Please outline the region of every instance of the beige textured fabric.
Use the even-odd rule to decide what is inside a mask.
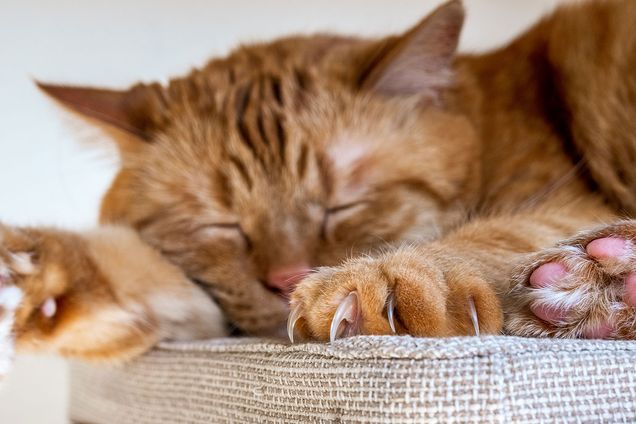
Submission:
[[[412,423],[429,422],[591,422],[636,422],[636,342],[549,340],[500,337],[424,339],[406,337],[358,337],[325,344],[284,345],[257,339],[226,339],[197,343],[163,344],[149,354],[126,366],[113,368],[73,364],[71,418],[77,422],[103,424],[152,423],[278,422],[283,423],[314,422]]]

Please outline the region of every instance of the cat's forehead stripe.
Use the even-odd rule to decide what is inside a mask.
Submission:
[[[308,156],[308,149],[307,145],[303,143],[301,147],[300,152],[298,156],[297,167],[297,171],[298,177],[301,181],[303,179],[306,173],[307,168]]]
[[[276,130],[278,141],[278,149],[282,164],[285,162],[285,153],[286,149],[287,139],[285,128],[282,119],[281,115],[274,115],[275,124],[276,126]]]
[[[245,113],[249,106],[253,86],[251,83],[239,88],[236,93],[236,117],[235,115],[236,126],[241,140],[250,150],[255,157],[258,157],[255,144],[251,136],[249,127],[245,120]]]
[[[277,76],[272,76],[271,79],[271,88],[273,96],[275,100],[280,107],[284,106],[284,102],[280,78],[276,77]]]
[[[252,189],[253,185],[253,181],[249,174],[247,168],[240,159],[233,155],[230,155],[229,158],[230,162],[237,171],[240,176],[248,188],[248,189]]]
[[[286,160],[287,138],[283,112],[284,106],[285,92],[283,88],[282,77],[269,73],[264,73],[238,83],[233,91],[234,103],[234,124],[240,140],[249,150],[252,156],[264,166],[269,162],[275,163],[279,161],[284,164]],[[291,78],[296,92],[306,89],[308,85],[308,75],[296,70],[292,74]],[[296,102],[301,101],[296,94]],[[277,154],[279,159],[274,158]]]
[[[269,146],[270,144],[269,138],[266,131],[265,124],[264,119],[265,121],[264,114],[262,112],[258,114],[257,121],[257,127],[259,136],[263,143]]]

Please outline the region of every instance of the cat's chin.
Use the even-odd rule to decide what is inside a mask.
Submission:
[[[275,295],[288,306],[289,306],[293,289],[287,290],[285,291],[278,289],[265,286],[267,290],[271,293]]]
[[[286,326],[287,320],[290,310],[289,306],[291,291],[286,292],[271,288],[263,284],[263,285],[266,289],[263,294],[265,295],[258,303],[257,308],[263,311],[262,318],[256,325],[253,318],[247,321],[242,321],[239,313],[233,314],[231,310],[225,309],[225,315],[231,317],[234,315],[234,324],[228,324],[228,334],[233,337],[257,337],[287,340]],[[215,286],[211,282],[195,277],[189,277],[192,282],[204,290],[215,303],[220,304],[215,298],[210,288]],[[276,312],[277,319],[273,318],[272,311]],[[262,284],[256,280],[255,284]],[[265,293],[271,293],[266,296]],[[278,318],[280,314],[280,321]]]

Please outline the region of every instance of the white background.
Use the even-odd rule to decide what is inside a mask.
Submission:
[[[165,79],[170,76],[183,73],[214,55],[222,55],[238,43],[266,39],[291,32],[336,31],[354,34],[382,34],[407,28],[440,2],[436,0],[334,0],[292,1],[277,0],[259,1],[233,0],[229,2],[210,0],[107,0],[0,0],[0,220],[19,225],[56,225],[71,228],[87,227],[95,223],[100,195],[104,192],[117,166],[117,158],[107,142],[97,143],[99,135],[58,110],[33,87],[31,77],[46,81],[123,87],[137,80]],[[0,424],[54,424],[66,422],[67,377],[64,363],[58,359],[22,357],[0,392]],[[508,39],[556,4],[560,0],[466,0],[468,17],[461,45],[463,51],[472,51],[492,47]]]

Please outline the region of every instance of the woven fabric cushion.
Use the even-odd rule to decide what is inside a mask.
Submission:
[[[118,367],[102,367],[77,363],[72,366],[71,419],[76,422],[102,424],[125,423],[308,422],[418,423],[423,422],[636,422],[636,342],[530,339],[500,336],[476,338],[422,339],[407,337],[357,337],[328,344],[285,345],[258,339],[229,339],[192,343],[165,343],[133,363]]]

